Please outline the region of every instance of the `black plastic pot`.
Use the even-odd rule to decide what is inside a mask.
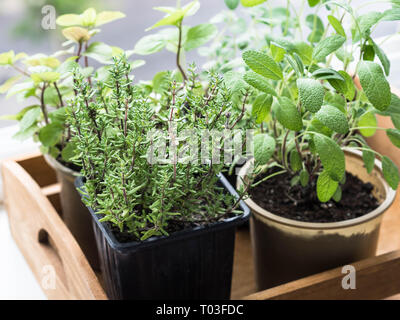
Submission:
[[[248,220],[250,212],[249,208],[241,200],[240,207],[243,211],[242,215],[204,226],[176,232],[167,237],[154,237],[141,242],[119,243],[108,227],[99,221],[100,217],[90,208],[89,209],[93,217],[94,229],[107,296],[112,299],[229,299],[230,295],[235,237],[235,230],[237,226]],[[220,175],[220,182],[232,195],[239,196],[223,175]],[[75,183],[78,188],[82,188],[83,184],[82,178],[77,178]]]

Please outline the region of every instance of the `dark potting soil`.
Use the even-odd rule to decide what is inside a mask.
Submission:
[[[353,175],[347,172],[345,185],[341,185],[342,189],[342,199],[338,203],[332,200],[323,204],[317,199],[315,181],[305,188],[298,184],[292,187],[290,183],[292,176],[289,174],[284,174],[278,175],[261,183],[250,190],[250,194],[253,201],[266,210],[279,216],[290,219],[307,222],[335,222],[347,220],[363,216],[380,206],[378,200],[372,195],[373,185],[370,183],[365,183]],[[268,175],[274,172],[272,171],[265,174]]]
[[[223,215],[218,218],[206,220],[202,220],[201,222],[194,222],[174,220],[169,220],[167,228],[164,230],[170,235],[176,232],[186,230],[192,229],[196,227],[206,226],[232,217],[237,215],[237,213],[233,212],[228,214]],[[142,241],[134,234],[125,230],[121,232],[119,228],[114,224],[113,224],[108,221],[103,222],[107,227],[114,235],[118,242],[123,243],[131,242],[136,241]],[[198,218],[199,219],[203,216],[199,215],[197,216],[199,217],[193,216],[194,219]]]

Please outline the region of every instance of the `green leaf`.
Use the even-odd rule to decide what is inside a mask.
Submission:
[[[320,1],[321,0],[308,0],[308,3],[310,7],[313,7],[317,5]]]
[[[342,113],[346,114],[346,102],[345,98],[341,95],[335,92],[329,91],[327,91],[324,99],[325,103],[335,107],[335,108],[339,109]]]
[[[112,63],[113,52],[112,47],[104,43],[100,42],[93,42],[83,54],[83,55],[91,58],[103,64],[108,64]]]
[[[157,22],[152,26],[146,29],[146,31],[148,31],[158,27],[169,25],[173,25],[175,26],[179,24],[182,20],[184,17],[184,11],[180,9],[179,9],[169,14],[168,14],[162,19]]]
[[[39,129],[37,125],[35,124],[32,125],[32,126],[24,130],[20,130],[12,137],[15,139],[21,141],[23,141],[32,137],[37,131]]]
[[[312,61],[313,51],[313,47],[308,44],[305,42],[297,42],[293,45],[295,45],[295,49],[294,50],[299,56],[305,65],[310,65]]]
[[[167,15],[162,19],[157,22],[152,26],[146,29],[146,31],[162,26],[171,25],[176,26],[182,21],[185,16],[188,16],[194,14],[197,10],[200,5],[198,1],[199,0],[196,0],[189,3],[183,7],[178,9],[174,9],[174,11],[168,10],[163,10],[163,8],[154,8],[154,9],[162,11],[167,12]]]
[[[308,37],[308,41],[312,43],[319,42],[321,39],[324,33],[325,28],[321,18],[314,14],[311,14],[306,17],[306,25],[312,30],[309,36]]]
[[[320,157],[324,170],[328,173],[331,178],[336,181],[340,181],[345,173],[345,160],[344,153],[335,141],[328,137],[320,134],[314,134],[314,138],[313,140],[315,144],[316,150]]]
[[[399,148],[400,148],[400,130],[396,129],[393,129],[391,128],[386,130],[386,133],[388,137],[393,144],[394,145]]]
[[[395,190],[397,189],[400,178],[399,176],[399,172],[397,167],[391,159],[386,156],[382,156],[382,169],[385,180],[386,180],[391,188]]]
[[[312,79],[306,79],[298,79],[296,83],[299,91],[299,97],[302,105],[309,111],[314,113],[318,111],[322,106],[325,93],[324,89],[322,85],[319,81]]]
[[[169,71],[162,71],[160,72],[158,72],[154,77],[152,81],[153,87],[154,92],[162,94],[168,87],[170,83]]]
[[[318,43],[314,49],[313,58],[317,61],[322,61],[330,54],[334,52],[340,48],[344,43],[346,40],[346,38],[338,34],[331,36],[322,40],[322,41]]]
[[[124,18],[126,15],[123,13],[119,11],[103,11],[96,15],[95,26],[100,26],[118,19]]]
[[[338,34],[344,37],[346,37],[346,34],[343,27],[341,23],[338,19],[331,15],[328,15],[328,19],[330,23],[335,30]]]
[[[5,120],[12,120],[21,121],[24,116],[29,110],[40,107],[41,106],[36,105],[32,105],[24,108],[19,112],[17,114],[0,116],[0,119]]]
[[[63,125],[62,125],[58,123],[51,123],[47,125],[40,129],[39,134],[39,139],[42,144],[46,147],[51,147],[56,145],[60,140],[64,129]]]
[[[373,46],[371,45],[364,45],[363,48],[363,60],[370,61],[374,61],[375,55],[375,51]]]
[[[30,127],[37,122],[42,113],[40,107],[35,107],[30,109],[29,109],[23,116],[20,122],[20,130],[23,131],[24,131]]]
[[[324,203],[329,201],[334,195],[337,189],[339,184],[338,181],[332,179],[330,175],[327,171],[324,170],[319,176],[317,182],[317,195],[319,200]]]
[[[265,2],[267,0],[240,0],[241,4],[245,7],[251,7],[256,6]]]
[[[0,87],[0,94],[2,94],[6,92],[17,82],[22,78],[22,75],[16,75],[18,76],[14,76],[5,81]]]
[[[9,50],[11,51],[5,52],[0,54],[0,66],[5,65],[12,65],[15,54],[13,50]]]
[[[57,122],[61,124],[63,124],[66,122],[67,118],[67,111],[66,113],[67,107],[62,107],[50,112],[49,113],[48,115],[51,122]]]
[[[244,80],[250,85],[255,88],[261,91],[269,94],[275,96],[277,95],[275,91],[270,85],[267,79],[264,77],[252,71],[247,71],[244,76]]]
[[[271,42],[270,48],[272,56],[275,61],[279,63],[280,62],[283,60],[286,52],[285,49],[284,49],[279,46],[275,45],[272,43]]]
[[[256,165],[266,165],[274,153],[276,144],[274,139],[272,137],[267,134],[257,134],[254,138],[254,157]]]
[[[378,113],[385,116],[391,116],[395,115],[400,116],[400,99],[396,94],[392,93],[391,94],[391,101],[389,106],[383,111],[377,111],[377,113]]]
[[[363,147],[365,148],[362,152],[362,156],[364,163],[366,169],[368,173],[371,173],[374,167],[375,163],[375,153],[367,146]],[[364,150],[367,149],[369,150]]]
[[[62,15],[57,18],[56,22],[59,26],[66,27],[81,25],[82,25],[82,19],[81,15],[75,14],[64,14],[66,15]]]
[[[347,72],[343,71],[338,71],[338,73],[342,76],[344,80],[334,79],[328,79],[329,82],[334,89],[341,93],[350,101],[354,100],[355,92],[356,92],[354,83],[352,78]]]
[[[370,38],[370,40],[373,46],[374,50],[380,61],[384,69],[386,76],[389,76],[390,72],[390,61],[383,50]]]
[[[325,105],[315,114],[316,118],[327,127],[334,131],[338,133],[345,134],[349,131],[349,127],[347,119],[345,115],[338,109],[333,106]]]
[[[377,120],[374,112],[372,111],[368,111],[361,115],[358,120],[357,125],[359,127],[371,127],[373,128],[369,128],[361,129],[359,130],[362,135],[366,137],[370,137],[374,135],[377,129],[376,130],[377,124]]]
[[[328,68],[320,68],[322,69],[318,69],[312,73],[312,76],[318,79],[322,80],[326,80],[335,79],[343,81],[345,80],[342,75],[338,72],[332,69]]]
[[[243,76],[239,73],[234,71],[230,71],[224,74],[224,82],[231,96],[231,102],[232,100],[234,106],[236,107],[240,104],[242,103],[243,91],[248,89],[249,88],[250,88],[248,84],[243,80]]]
[[[152,54],[158,52],[162,50],[166,44],[165,40],[163,35],[159,34],[154,34],[152,35],[146,36],[140,39],[136,44],[133,50],[134,53],[141,55],[147,55]]]
[[[256,123],[259,124],[266,120],[270,112],[271,107],[273,99],[271,95],[266,94],[262,94],[258,96],[257,97],[253,103],[252,108],[252,116],[256,119]]]
[[[300,182],[303,187],[306,187],[308,185],[309,181],[309,174],[307,170],[302,170],[300,173]]]
[[[342,197],[342,190],[340,186],[338,186],[335,192],[335,193],[332,197],[332,199],[336,202],[340,202],[340,201]]]
[[[363,15],[358,18],[358,25],[359,25],[362,36],[362,37],[366,37],[370,34],[370,29],[377,23],[378,23],[383,16],[383,14],[379,12],[371,11],[373,12],[368,12],[367,14]]]
[[[358,73],[360,80],[361,85],[368,99],[376,109],[383,111],[390,105],[391,101],[391,95],[390,86],[384,75],[381,67],[377,64],[373,62],[369,61],[360,61],[358,68]]]
[[[224,0],[225,3],[227,7],[231,10],[235,10],[239,4],[240,0]]]
[[[298,150],[292,150],[290,154],[290,165],[291,167],[294,172],[300,171],[302,168],[302,160],[300,154],[296,151]]]
[[[70,162],[72,158],[76,156],[76,149],[77,147],[75,143],[73,142],[68,142],[61,152],[62,159],[67,162]]]
[[[60,77],[60,74],[57,72],[43,72],[39,73],[33,73],[31,74],[31,78],[35,83],[39,83],[43,82],[52,83],[58,81]]]
[[[320,133],[325,135],[329,137],[333,134],[333,131],[320,122],[316,117],[312,118],[311,123],[308,130],[314,132]]]
[[[67,39],[77,43],[81,42],[85,42],[89,40],[91,36],[90,35],[89,31],[87,29],[79,27],[69,27],[62,30],[62,34],[63,34],[66,39],[67,37]]]
[[[244,52],[242,56],[246,64],[255,72],[267,78],[275,80],[279,80],[283,79],[282,71],[278,64],[268,55],[258,51],[250,50]]]
[[[395,21],[400,20],[400,8],[391,8],[393,9],[389,9],[383,12],[383,15],[381,20],[386,21]]]
[[[277,104],[273,104],[277,107],[274,108],[276,115],[277,120],[286,128],[294,131],[298,131],[302,130],[303,126],[301,115],[298,110],[295,104],[289,98],[285,97],[280,97]]]
[[[209,41],[215,37],[218,31],[214,24],[201,24],[196,26],[189,29],[187,35],[186,41],[184,46],[186,51],[189,51],[205,44]]]

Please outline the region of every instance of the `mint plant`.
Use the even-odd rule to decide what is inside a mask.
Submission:
[[[97,81],[93,87],[79,70],[74,71],[74,90],[78,93],[71,101],[68,118],[74,143],[78,151],[73,159],[75,164],[83,168],[81,173],[86,179],[85,186],[86,204],[102,216],[101,221],[106,221],[116,228],[118,232],[128,234],[131,239],[144,240],[153,236],[167,235],[171,232],[181,229],[215,222],[234,215],[239,202],[225,193],[217,183],[218,179],[217,175],[224,167],[223,161],[214,161],[213,157],[210,162],[194,161],[196,156],[188,151],[188,141],[199,139],[201,130],[221,132],[225,129],[233,129],[241,117],[232,108],[229,94],[222,79],[214,73],[210,73],[206,91],[197,78],[195,67],[191,66],[188,70],[188,81],[182,83],[175,80],[172,72],[168,74],[170,81],[159,99],[150,99],[145,84],[132,85],[131,66],[123,56],[115,58],[106,81]],[[168,157],[153,161],[152,156],[165,141],[169,147]],[[212,142],[217,145],[222,142]]]
[[[245,189],[253,187],[273,176],[284,174],[292,175],[292,185],[300,184],[305,188],[316,185],[316,194],[321,203],[333,199],[340,202],[341,194],[341,186],[345,181],[345,150],[361,150],[367,172],[373,171],[375,157],[381,158],[384,176],[391,188],[396,189],[400,179],[398,169],[393,161],[370,148],[364,138],[371,136],[378,130],[385,130],[390,140],[396,147],[400,147],[400,129],[398,117],[400,99],[392,93],[386,77],[390,71],[390,61],[372,36],[373,29],[382,21],[392,21],[398,19],[399,2],[391,0],[392,8],[384,12],[369,12],[360,16],[350,5],[351,1],[342,2],[332,1],[308,1],[311,6],[315,7],[316,13],[301,18],[294,10],[288,0],[286,12],[287,17],[296,16],[291,23],[280,25],[279,31],[271,23],[270,31],[266,36],[269,44],[261,50],[248,50],[241,55],[247,67],[242,77],[236,76],[232,79],[225,79],[230,91],[254,92],[258,95],[252,102],[251,114],[258,125],[258,133],[254,138],[254,156],[255,168]],[[376,118],[377,114],[391,117],[397,129],[389,129],[378,127]],[[318,13],[323,9],[328,11],[328,25],[324,24]],[[301,26],[307,26],[309,32],[307,39],[299,40],[305,31]],[[361,87],[354,86],[354,77],[359,77]],[[343,22],[350,22],[352,26],[350,30],[345,30]]]
[[[105,11],[97,13],[92,7],[79,14],[67,14],[58,17],[57,24],[62,27],[62,34],[67,40],[63,45],[62,49],[50,55],[40,54],[29,55],[25,53],[16,53],[12,50],[0,54],[0,66],[11,69],[17,73],[0,86],[0,92],[8,97],[16,95],[22,100],[33,99],[37,102],[27,106],[15,115],[6,116],[1,118],[19,121],[20,129],[15,135],[16,139],[22,140],[32,137],[41,144],[42,153],[48,153],[67,164],[69,163],[69,158],[74,155],[74,145],[70,142],[72,137],[70,128],[66,122],[67,100],[77,94],[75,90],[71,71],[78,67],[90,83],[94,79],[103,79],[112,63],[112,57],[124,52],[128,56],[132,55],[132,51],[124,51],[123,49],[100,42],[92,42],[93,37],[100,31],[99,27],[105,24],[124,17],[123,13],[116,11]],[[89,64],[90,58],[104,65],[96,69]],[[131,61],[132,67],[137,67],[143,64],[143,60]]]

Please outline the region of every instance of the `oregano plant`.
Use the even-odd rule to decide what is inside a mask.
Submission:
[[[372,37],[372,30],[382,21],[398,20],[398,3],[391,0],[392,8],[382,12],[368,12],[361,15],[350,5],[351,1],[307,1],[316,12],[303,17],[299,16],[291,1],[287,1],[286,17],[295,16],[294,23],[280,25],[278,30],[272,23],[266,37],[267,45],[260,50],[247,50],[241,55],[246,67],[241,76],[235,75],[235,80],[225,79],[230,90],[245,92],[257,96],[249,101],[252,105],[249,111],[257,124],[257,133],[254,138],[254,169],[247,187],[254,186],[276,175],[289,174],[293,176],[291,184],[301,184],[305,189],[313,185],[318,198],[322,203],[330,200],[341,201],[341,186],[345,181],[345,150],[361,150],[367,172],[372,172],[376,156],[382,161],[383,175],[391,188],[396,189],[400,179],[398,169],[392,160],[371,149],[365,141],[365,137],[370,137],[378,130],[385,130],[393,146],[400,147],[400,128],[397,114],[400,110],[399,97],[392,93],[387,78],[390,71],[390,60]],[[376,114],[392,117],[395,129],[382,128],[377,125]],[[317,15],[323,10],[328,13],[327,24]],[[351,24],[350,31],[343,23]],[[357,77],[360,85],[355,85]]]
[[[176,54],[176,65],[183,79],[187,81],[185,58],[185,53],[203,45],[213,38],[216,34],[217,30],[213,24],[209,23],[205,23],[190,27],[183,24],[184,18],[195,14],[200,6],[200,2],[196,0],[190,2],[185,5],[181,5],[181,0],[177,0],[176,7],[154,7],[155,10],[167,13],[164,17],[146,30],[147,31],[152,30],[156,28],[169,26],[169,28],[165,28],[158,32],[144,37],[137,42],[134,48],[133,52],[140,55],[146,55],[153,54],[160,51],[164,48]],[[165,76],[166,72],[161,70],[155,77],[153,81],[157,83],[157,79]]]
[[[92,7],[79,14],[67,14],[59,16],[56,22],[62,28],[62,33],[66,40],[62,45],[61,49],[49,55],[40,53],[31,55],[24,53],[16,53],[12,50],[0,54],[0,67],[9,68],[13,75],[0,86],[0,93],[10,97],[15,95],[23,101],[29,101],[33,99],[34,103],[27,106],[16,114],[2,117],[4,119],[19,121],[19,130],[14,137],[19,140],[23,140],[33,137],[34,140],[39,142],[43,153],[47,153],[60,160],[65,164],[70,165],[70,158],[75,154],[75,147],[71,140],[71,131],[66,121],[67,107],[66,101],[77,94],[73,84],[72,70],[80,68],[81,72],[90,83],[96,79],[104,79],[112,62],[112,58],[124,52],[128,56],[133,55],[132,51],[125,51],[118,47],[108,45],[102,42],[92,40],[103,25],[126,16],[122,12],[110,11],[97,12]],[[130,61],[133,68],[138,67],[144,64],[143,60]],[[90,65],[92,59],[101,64],[98,68]]]

